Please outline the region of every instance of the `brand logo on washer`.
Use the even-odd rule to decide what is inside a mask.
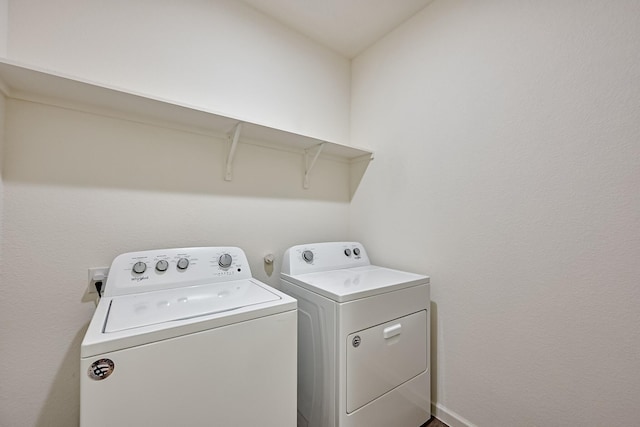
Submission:
[[[360,345],[361,341],[361,337],[357,335],[352,339],[352,343],[353,347],[358,347]]]
[[[112,374],[114,370],[114,362],[109,359],[100,359],[92,363],[92,364],[89,368],[87,373],[90,378],[94,380],[104,380]]]

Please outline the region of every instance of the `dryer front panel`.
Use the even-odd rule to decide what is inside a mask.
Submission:
[[[347,336],[346,351],[346,379],[347,413],[351,413],[370,402],[417,376],[427,370],[427,311],[423,310],[397,319],[353,333]]]

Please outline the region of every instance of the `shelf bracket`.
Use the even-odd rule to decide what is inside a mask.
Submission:
[[[305,172],[303,185],[304,189],[308,189],[310,185],[309,178],[310,173],[314,166],[325,144],[324,142],[316,146],[317,150],[310,163],[309,164],[310,153],[310,149],[304,150],[305,156]]]
[[[225,181],[232,181],[232,174],[233,170],[232,169],[234,157],[240,134],[242,127],[242,122],[239,122],[236,126],[233,132],[233,137],[229,136],[230,141],[231,139],[231,144],[226,164],[226,168]]]

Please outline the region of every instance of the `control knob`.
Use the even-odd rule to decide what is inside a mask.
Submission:
[[[309,263],[313,262],[314,256],[313,252],[309,250],[305,250],[302,254],[302,258],[303,258],[305,262]]]
[[[177,268],[180,270],[186,270],[189,265],[189,260],[186,258],[180,258],[177,262]]]
[[[146,270],[146,263],[142,262],[143,261],[139,261],[135,263],[132,268],[132,271],[137,274],[141,274],[145,272]]]
[[[353,253],[357,256],[359,256],[361,251],[360,250],[360,249],[356,247],[356,248],[353,249]]]
[[[159,272],[165,272],[168,268],[169,263],[165,260],[159,260],[156,264],[155,269]]]
[[[218,260],[218,264],[221,268],[226,269],[230,267],[232,263],[232,258],[230,254],[225,253],[220,256]]]
[[[344,250],[344,254],[348,257],[351,256],[351,249],[348,248]]]

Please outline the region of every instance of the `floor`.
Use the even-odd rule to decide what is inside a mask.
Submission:
[[[436,418],[432,416],[432,418],[426,423],[421,426],[422,427],[450,427]]]

